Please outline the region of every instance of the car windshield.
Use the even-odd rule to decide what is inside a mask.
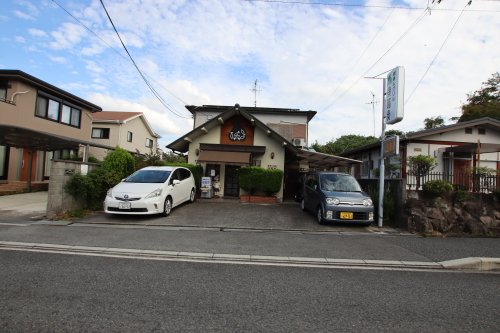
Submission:
[[[320,185],[322,190],[327,191],[353,192],[361,192],[362,190],[359,185],[355,178],[349,175],[335,174],[320,174]]]
[[[136,183],[164,183],[168,178],[171,172],[164,170],[139,170],[127,178],[126,177],[125,182]]]

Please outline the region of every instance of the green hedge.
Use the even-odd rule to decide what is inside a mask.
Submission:
[[[239,183],[241,188],[251,194],[258,192],[263,192],[267,195],[271,195],[278,192],[281,188],[283,177],[284,174],[282,170],[274,169],[266,169],[259,167],[251,166],[253,167],[242,167],[239,172]]]

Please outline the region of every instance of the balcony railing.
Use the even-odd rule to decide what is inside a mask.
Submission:
[[[414,189],[418,190],[421,189],[422,185],[429,181],[436,180],[445,180],[451,183],[455,189],[460,189],[473,192],[489,193],[500,190],[500,174],[497,175],[493,174],[472,174],[467,172],[461,173],[452,173],[432,172],[420,177],[420,188],[417,188],[417,177],[409,172],[407,175],[406,184],[408,189]]]

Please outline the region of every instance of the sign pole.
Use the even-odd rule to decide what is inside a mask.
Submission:
[[[385,138],[386,120],[385,108],[386,106],[386,98],[385,94],[386,90],[387,79],[383,78],[383,92],[382,115],[382,131],[380,139],[381,141],[380,157],[379,176],[379,185],[378,220],[378,226],[379,228],[383,227],[383,213],[384,193],[385,171],[385,159],[384,142]]]

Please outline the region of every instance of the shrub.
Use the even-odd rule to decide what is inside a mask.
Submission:
[[[454,191],[453,195],[454,201],[458,202],[462,202],[467,201],[472,199],[473,197],[471,193],[465,190],[461,189],[458,189]]]
[[[124,178],[134,172],[134,159],[130,153],[123,149],[117,147],[117,149],[107,155],[100,167],[90,172],[86,175],[82,175],[78,173],[74,174],[65,185],[65,191],[74,197],[84,202],[87,208],[97,210],[102,208],[102,204],[108,190],[120,182]]]
[[[251,166],[253,167],[241,167],[239,174],[239,183],[241,188],[246,191],[252,194],[259,191],[263,192],[267,195],[274,194],[280,190],[283,178],[283,171],[276,169],[266,169],[259,167]]]
[[[117,146],[116,149],[108,154],[105,158],[101,166],[102,168],[106,170],[108,176],[111,177],[110,182],[116,184],[126,177],[131,174],[135,171],[135,161],[133,156],[127,151]]]
[[[250,194],[254,194],[260,186],[258,183],[263,169],[259,167],[252,166],[250,167],[242,167],[239,171],[239,184],[242,189],[250,193]]]
[[[423,186],[423,189],[424,193],[432,197],[437,197],[442,195],[453,190],[453,186],[448,181],[442,180],[432,180],[434,181],[430,181],[426,182]]]

